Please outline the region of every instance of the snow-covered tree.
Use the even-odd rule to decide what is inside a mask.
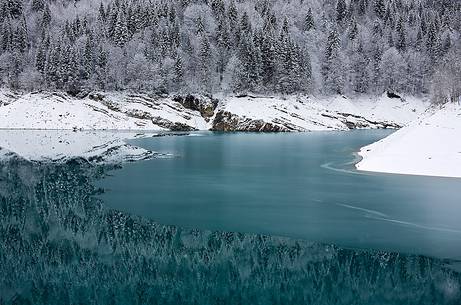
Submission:
[[[307,32],[315,28],[315,23],[313,15],[312,10],[313,9],[309,8],[304,20],[303,26],[303,30]]]
[[[328,37],[326,46],[325,51],[324,60],[322,70],[324,81],[324,88],[327,93],[342,93],[344,84],[344,79],[343,62],[341,61],[340,38],[337,29],[333,28],[330,32]]]
[[[227,90],[280,93],[312,91],[330,93],[382,93],[385,89],[415,94],[430,92],[430,80],[436,73],[440,74],[442,59],[459,47],[461,23],[461,8],[459,1],[409,0],[340,0],[318,1],[250,0],[209,0],[203,1],[181,0],[129,0],[80,1],[34,0],[0,0],[0,85],[22,87],[66,90],[69,78],[76,78],[63,71],[64,63],[76,61],[78,68],[78,88],[124,89],[128,88],[158,91],[201,91],[211,93]],[[27,72],[34,76],[28,79]],[[397,74],[399,79],[391,80]],[[127,78],[127,68],[131,69]]]
[[[459,60],[461,57],[461,52],[459,48],[456,48],[451,51],[444,57],[436,68],[432,81],[432,98],[434,103],[443,103],[452,102],[461,104],[461,61]]]
[[[390,48],[383,54],[380,65],[381,79],[381,84],[383,89],[387,91],[400,92],[404,87],[405,83],[406,63],[404,58],[399,54],[398,50],[394,48]]]

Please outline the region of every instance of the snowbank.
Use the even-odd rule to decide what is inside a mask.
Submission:
[[[362,148],[359,154],[364,158],[356,166],[358,170],[367,171],[390,173],[461,178],[461,105],[447,104],[441,108],[431,109],[419,119],[388,137],[378,142]]]
[[[125,140],[143,137],[149,137],[158,136],[158,134],[147,133],[139,134],[128,132],[88,131],[81,131],[77,132],[69,131],[17,130],[0,130],[0,161],[15,157],[19,157],[32,162],[65,162],[74,158],[82,158],[93,163],[118,163],[134,161],[166,156],[145,149],[127,144]]]

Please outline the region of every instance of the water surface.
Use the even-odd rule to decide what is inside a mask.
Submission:
[[[124,304],[294,304],[421,305],[440,304],[457,305],[461,303],[461,275],[454,261],[445,258],[459,256],[457,190],[461,183],[456,180],[355,173],[349,164],[357,147],[382,137],[382,132],[322,133],[300,135],[204,134],[200,136],[151,138],[137,143],[164,152],[173,152],[177,157],[122,165],[107,165],[76,159],[63,162],[32,162],[12,156],[0,160],[0,304]]]
[[[388,135],[389,131],[357,131],[353,132],[323,132],[300,134],[224,134],[202,133],[189,137],[169,137],[145,139],[132,142],[137,145],[161,152],[174,154],[176,158],[168,160],[154,160],[128,165],[100,184],[109,191],[102,197],[110,207],[152,219],[161,223],[201,229],[258,233],[306,239],[311,241],[328,242],[355,248],[370,248],[429,255],[444,258],[461,258],[461,179],[453,179],[379,174],[357,172],[354,168],[355,153],[360,147],[373,142]]]

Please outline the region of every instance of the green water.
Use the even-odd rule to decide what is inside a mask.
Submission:
[[[461,277],[458,261],[460,254],[460,180],[356,173],[350,163],[357,148],[385,136],[386,132],[322,133],[283,135],[229,134],[199,134],[192,136],[171,136],[133,141],[140,146],[175,154],[174,158],[150,160],[121,166],[93,164],[77,159],[62,163],[43,163],[29,162],[18,157],[0,160],[0,304],[124,304],[309,304],[406,305],[461,304]]]
[[[126,166],[100,185],[109,191],[103,197],[109,207],[152,219],[161,223],[202,229],[264,234],[300,238],[311,241],[327,242],[354,248],[377,249],[428,255],[444,258],[461,258],[461,179],[453,179],[360,173],[354,170],[354,154],[360,147],[385,137],[389,131],[358,131],[346,133],[266,134],[215,134],[207,133],[189,137],[167,137],[132,141],[137,145],[157,151],[176,155],[173,159],[147,161]]]

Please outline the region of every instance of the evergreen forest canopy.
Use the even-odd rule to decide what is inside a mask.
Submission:
[[[461,1],[456,0],[174,0],[8,0],[0,0],[0,86],[29,91],[38,89],[63,90],[75,94],[83,90],[149,90],[165,93],[189,92],[208,93],[266,93],[282,94],[305,93],[336,94],[380,94],[387,91],[417,95],[431,93],[437,101],[456,100],[461,94],[461,56],[459,39],[461,28]]]

